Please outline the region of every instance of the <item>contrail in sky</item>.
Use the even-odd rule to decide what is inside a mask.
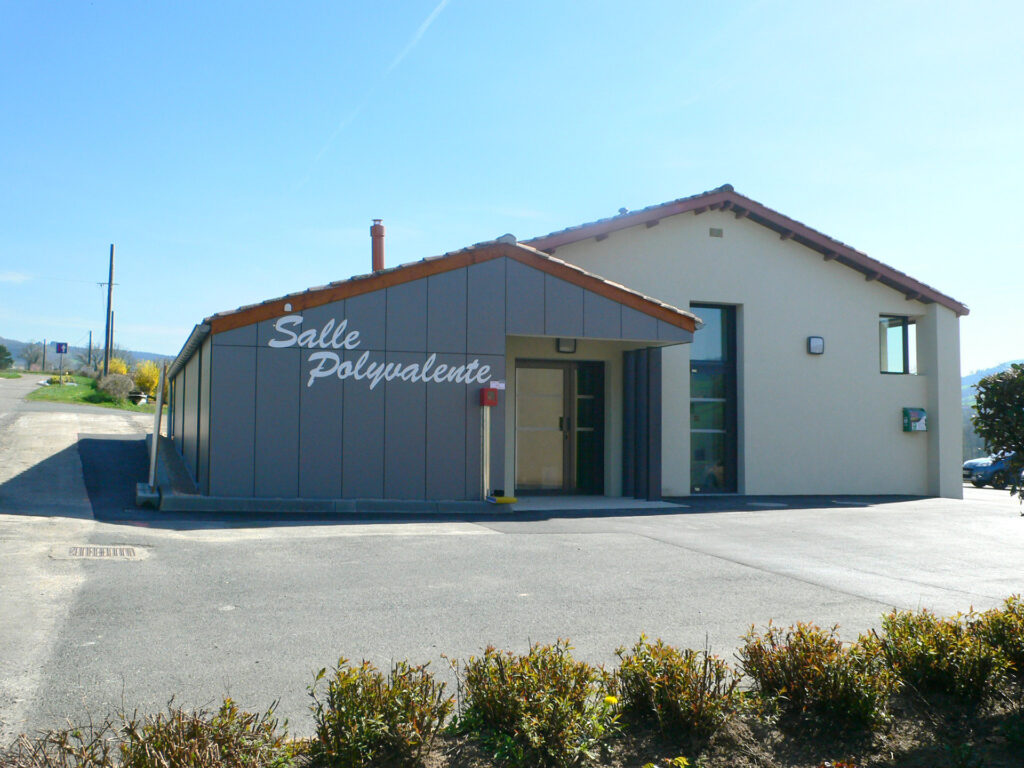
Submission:
[[[394,70],[418,43],[433,22],[445,8],[450,0],[441,0],[420,26],[405,48],[399,53],[383,73],[382,77],[386,77],[390,72]]]
[[[359,116],[374,93],[378,84],[395,70],[419,42],[431,25],[450,2],[450,0],[441,0],[418,28],[404,48],[400,51],[377,79],[375,83],[352,111],[341,120],[334,131],[317,153],[306,176],[297,186],[301,187],[308,179],[313,168],[341,132]]]

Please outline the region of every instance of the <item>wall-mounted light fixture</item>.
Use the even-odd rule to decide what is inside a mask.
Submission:
[[[807,339],[807,353],[813,355],[822,355],[824,352],[824,339],[820,336],[809,336]]]
[[[571,354],[576,352],[577,340],[574,338],[556,338],[556,350],[560,353]]]

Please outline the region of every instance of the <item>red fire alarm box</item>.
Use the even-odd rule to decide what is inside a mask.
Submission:
[[[499,390],[491,388],[482,388],[480,391],[480,405],[484,407],[496,407],[498,404],[498,392]]]

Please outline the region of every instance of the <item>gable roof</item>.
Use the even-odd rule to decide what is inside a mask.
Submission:
[[[729,183],[710,191],[565,229],[524,241],[525,245],[552,254],[561,246],[591,238],[604,239],[609,233],[642,224],[653,227],[661,218],[689,212],[699,215],[709,210],[732,211],[737,219],[746,218],[779,234],[782,239],[790,239],[821,254],[825,261],[835,261],[862,273],[867,280],[876,280],[904,294],[908,300],[915,300],[925,303],[937,303],[950,309],[960,316],[967,315],[969,310],[965,305],[925,284],[847,245],[736,192]]]
[[[289,311],[295,312],[405,283],[502,257],[509,258],[627,306],[692,333],[702,324],[695,315],[606,279],[533,248],[516,242],[513,236],[507,235],[497,240],[478,244],[456,251],[314,288],[213,315],[204,320],[204,325],[215,334],[277,317]],[[284,310],[284,304],[290,304],[291,310]]]

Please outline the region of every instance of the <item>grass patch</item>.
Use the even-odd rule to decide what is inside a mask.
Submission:
[[[138,412],[155,413],[155,404],[149,403],[142,405],[135,405],[126,400],[117,400],[98,390],[96,380],[89,377],[79,376],[70,376],[76,386],[41,386],[26,397],[30,400],[85,405],[89,405]]]
[[[2,370],[4,371],[0,371],[0,378],[9,379],[14,379],[21,378],[21,374],[14,371]]]

